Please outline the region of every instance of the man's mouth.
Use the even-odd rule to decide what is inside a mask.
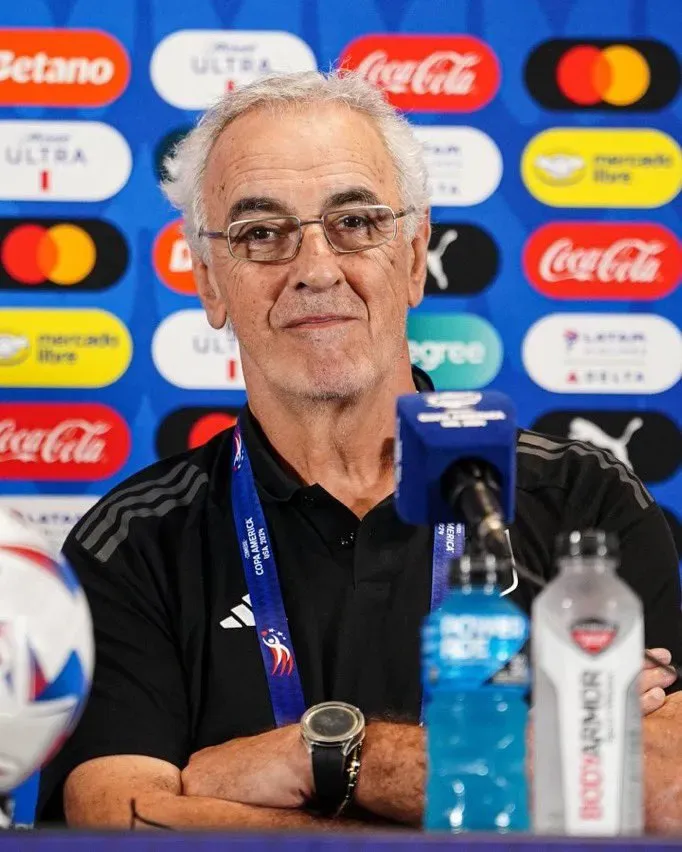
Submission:
[[[328,327],[352,321],[353,317],[331,314],[321,314],[317,315],[309,315],[292,320],[285,325],[285,328],[292,329],[299,329],[324,327]]]

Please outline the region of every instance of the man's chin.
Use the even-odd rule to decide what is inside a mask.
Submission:
[[[349,401],[361,395],[374,385],[375,373],[370,364],[360,364],[349,361],[341,365],[333,365],[328,363],[318,364],[302,370],[293,370],[281,377],[280,385],[284,391],[301,398],[306,398],[312,401]]]

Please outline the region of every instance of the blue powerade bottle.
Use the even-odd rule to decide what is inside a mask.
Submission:
[[[525,831],[529,829],[528,797],[525,768],[526,697],[531,680],[526,649],[529,632],[528,618],[510,599],[500,596],[499,577],[508,575],[510,565],[498,562],[493,555],[465,556],[451,564],[450,588],[441,608],[428,615],[422,631],[422,669],[428,761],[424,826],[428,830],[456,833],[464,831]]]

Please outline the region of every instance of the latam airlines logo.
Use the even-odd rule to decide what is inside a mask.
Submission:
[[[94,107],[107,105],[120,96],[127,86],[130,75],[130,63],[125,49],[113,36],[100,30],[40,29],[17,28],[0,30],[0,104],[4,106]]]
[[[658,130],[633,128],[552,128],[535,136],[527,145],[522,155],[521,170],[523,180],[530,193],[541,202],[554,207],[622,207],[655,208],[672,201],[682,189],[682,150],[672,137]]]
[[[117,412],[105,405],[84,403],[13,403],[0,405],[0,476],[9,480],[45,481],[50,480],[97,480],[107,478],[118,472],[127,460],[130,450],[130,435],[127,425]]]
[[[438,206],[468,206],[480,203],[489,197],[497,188],[501,180],[503,167],[501,153],[492,139],[480,130],[470,127],[439,126],[435,127],[414,126],[413,131],[422,145],[424,158],[428,174],[428,185],[431,204]]]
[[[0,200],[25,201],[99,201],[107,199],[119,192],[127,182],[132,168],[132,157],[127,142],[117,130],[103,123],[86,121],[73,122],[19,121],[1,120],[0,125]]]
[[[226,93],[269,74],[316,70],[317,66],[314,54],[308,45],[294,34],[281,31],[210,30],[182,30],[171,33],[158,44],[152,56],[150,70],[152,82],[159,96],[177,108],[189,110],[205,109]]]
[[[175,386],[188,389],[218,389],[241,390],[245,388],[238,343],[232,331],[227,328],[216,330],[209,325],[202,309],[191,309],[176,312],[164,319],[155,332],[152,343],[152,355],[156,368],[165,379]]]
[[[532,234],[525,246],[523,260],[526,277],[539,292],[552,298],[567,299],[649,300],[662,298],[674,290],[682,276],[682,249],[676,236],[664,226],[648,223],[562,222],[543,226]]]
[[[24,522],[36,528],[47,541],[51,551],[55,556],[60,553],[65,540],[72,528],[100,498],[93,495],[74,496],[70,495],[20,495],[0,496],[0,509],[18,514]]]
[[[559,313],[543,317],[528,330],[522,346],[523,363],[530,377],[543,388],[560,393],[660,393],[674,386],[682,375],[682,334],[671,321],[653,314],[619,314]]]
[[[380,34],[363,36],[350,43],[344,50],[341,59],[342,67],[354,70],[374,85],[382,89],[390,103],[399,109],[427,112],[470,112],[481,108],[492,100],[500,85],[500,69],[496,56],[488,45],[476,38],[466,35],[397,35]]]

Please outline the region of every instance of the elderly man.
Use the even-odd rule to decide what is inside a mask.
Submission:
[[[354,75],[306,73],[260,81],[227,96],[208,112],[176,152],[167,194],[184,214],[198,292],[211,326],[221,330],[229,320],[240,343],[248,400],[237,427],[191,452],[156,463],[113,490],[74,529],[64,549],[90,596],[96,632],[97,666],[91,699],[74,737],[42,776],[42,819],[65,817],[74,826],[130,826],[145,825],[297,828],[349,824],[353,817],[419,824],[423,807],[424,733],[419,726],[419,628],[431,598],[433,532],[401,523],[392,505],[395,397],[428,387],[427,376],[410,368],[405,315],[422,300],[430,226],[421,150],[408,125],[373,88]],[[647,640],[663,661],[682,656],[677,563],[664,518],[639,481],[611,455],[584,445],[523,433],[519,439],[518,517],[510,533],[515,554],[532,570],[551,577],[553,537],[559,530],[599,525],[620,534],[623,550],[622,573],[644,600]],[[677,761],[665,752],[680,748],[677,695],[664,696],[674,677],[655,665],[644,670],[641,687],[647,739],[647,800],[649,827],[665,829],[682,821],[677,803]],[[513,594],[527,610],[535,591],[521,582]],[[305,746],[325,732],[335,745],[327,751]],[[360,709],[368,719],[362,751]]]

